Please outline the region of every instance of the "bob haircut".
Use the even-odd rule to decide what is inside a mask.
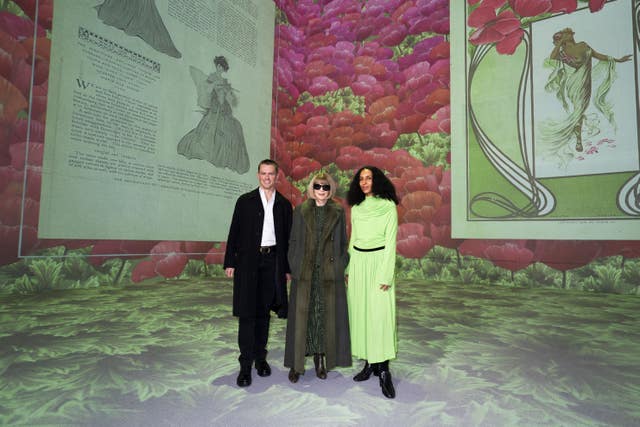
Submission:
[[[337,186],[335,180],[328,173],[320,172],[313,176],[313,177],[310,181],[307,187],[307,196],[311,199],[315,199],[314,191],[313,188],[313,184],[319,181],[323,181],[327,182],[330,186],[329,195],[329,199],[332,199],[336,192]]]

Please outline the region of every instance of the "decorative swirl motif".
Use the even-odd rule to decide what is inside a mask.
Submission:
[[[537,181],[531,173],[529,157],[530,152],[526,126],[530,121],[525,118],[526,113],[525,102],[529,90],[530,58],[530,34],[527,30],[523,39],[526,46],[526,56],[523,70],[520,77],[517,118],[518,126],[518,141],[524,165],[523,169],[513,161],[500,150],[495,145],[481,127],[477,120],[471,100],[471,88],[475,72],[486,55],[494,47],[490,45],[481,45],[474,51],[469,69],[469,81],[467,89],[468,107],[472,128],[480,147],[487,158],[499,173],[528,198],[529,202],[525,207],[520,207],[509,198],[493,192],[484,192],[476,195],[470,200],[469,209],[475,216],[482,218],[527,218],[545,216],[552,212],[555,207],[555,196]],[[492,204],[505,210],[506,214],[488,216],[479,213],[475,207],[481,202]]]
[[[640,216],[640,172],[638,172],[628,180],[625,183],[620,189],[617,196],[617,204],[619,209],[628,215],[635,216]],[[640,42],[640,2],[634,2],[635,36],[635,43],[637,47]]]

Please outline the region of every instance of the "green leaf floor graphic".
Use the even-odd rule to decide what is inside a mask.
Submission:
[[[227,279],[152,281],[125,287],[54,291],[31,296],[0,296],[0,425],[253,425],[259,419],[263,425],[310,425],[378,425],[391,417],[396,425],[510,425],[621,425],[640,425],[640,297],[549,289],[530,289],[401,280],[397,285],[399,353],[391,367],[399,396],[393,401],[382,398],[376,379],[361,384],[350,380],[362,363],[354,359],[354,366],[330,372],[326,382],[314,378],[311,361],[307,359],[307,372],[296,385],[288,383],[283,365],[285,321],[273,317],[269,347],[273,375],[267,379],[254,376],[254,385],[244,390],[234,386],[237,371],[236,320],[230,314],[231,284]]]

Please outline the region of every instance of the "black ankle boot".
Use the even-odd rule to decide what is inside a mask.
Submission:
[[[374,367],[371,365],[369,365],[368,361],[365,361],[365,364],[363,368],[358,374],[353,377],[353,380],[359,382],[368,380],[373,372],[374,372]]]
[[[326,379],[327,377],[327,373],[325,365],[325,357],[324,353],[320,354],[316,353],[314,355],[314,363],[317,377],[321,379]]]
[[[388,366],[388,360],[379,364],[379,381],[383,395],[389,399],[395,398],[395,389],[392,382],[392,378]]]

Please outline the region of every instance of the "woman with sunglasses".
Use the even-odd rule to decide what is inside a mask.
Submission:
[[[300,375],[304,374],[305,356],[313,356],[316,376],[321,379],[327,379],[327,371],[337,366],[351,366],[351,354],[344,272],[348,259],[345,213],[341,205],[332,200],[336,190],[335,180],[328,174],[322,172],[312,177],[307,190],[308,199],[294,209],[289,245],[288,258],[292,276],[285,347],[284,366],[290,368],[288,378],[293,383],[298,382]]]
[[[348,298],[349,318],[351,330],[351,346],[353,355],[365,361],[363,369],[354,378],[355,382],[369,380],[371,374],[378,376],[383,395],[388,398],[395,398],[395,391],[389,370],[389,360],[396,357],[397,349],[396,324],[395,287],[396,238],[398,225],[396,204],[398,200],[394,186],[381,170],[372,166],[365,166],[357,171],[350,185],[347,200],[352,207],[351,214],[351,237],[349,245],[350,261],[347,269],[348,277]]]

